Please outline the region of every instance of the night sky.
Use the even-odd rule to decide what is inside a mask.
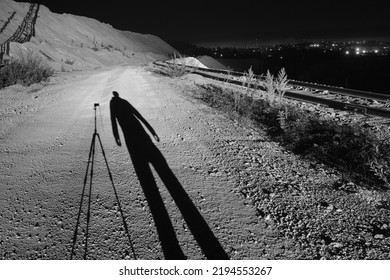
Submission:
[[[91,17],[103,22],[108,23],[117,29],[156,35],[169,42],[180,41],[201,45],[216,46],[251,46],[278,43],[324,40],[375,39],[390,40],[390,17],[386,5],[386,1],[368,0],[364,1],[332,1],[278,1],[272,0],[264,1],[260,0],[254,1],[200,1],[149,1],[145,0],[131,1],[82,1],[64,0],[60,1],[46,0],[37,0],[36,2],[43,4],[53,12],[60,13],[67,13]]]

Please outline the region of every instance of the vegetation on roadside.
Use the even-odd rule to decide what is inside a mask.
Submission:
[[[63,62],[69,65],[73,65],[75,61],[74,59],[68,58]]]
[[[51,76],[54,74],[54,70],[45,64],[40,57],[29,52],[20,59],[16,59],[11,61],[11,62],[0,69],[0,89],[8,86],[16,84],[20,84],[24,86],[28,86],[32,84],[47,80]]]
[[[284,94],[288,88],[288,81],[286,73],[283,68],[276,78],[268,71],[267,75],[261,79],[255,79],[250,70],[243,77],[243,85],[254,84],[262,86],[265,90],[261,91],[248,90],[244,91],[221,88],[211,84],[202,86],[200,98],[211,106],[229,113],[233,112],[234,117],[242,117],[250,119],[257,125],[266,126],[271,136],[282,143],[289,149],[297,153],[313,158],[337,168],[342,171],[344,175],[349,176],[369,184],[378,183],[378,179],[383,183],[385,187],[390,188],[390,140],[388,136],[380,136],[369,129],[355,123],[341,124],[332,118],[318,115],[286,101]]]
[[[176,54],[177,53],[173,53],[171,62],[167,63],[166,63],[165,67],[159,67],[156,71],[160,74],[166,75],[173,78],[177,77],[181,77],[188,73],[192,72],[192,69],[186,65],[185,61],[181,55],[180,54],[178,58]]]

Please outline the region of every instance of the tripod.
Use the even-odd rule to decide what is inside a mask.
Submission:
[[[96,109],[99,105],[99,103],[94,103],[94,131],[90,147],[88,159],[87,167],[84,179],[83,187],[77,220],[73,238],[73,243],[71,253],[71,258],[72,260],[75,253],[75,246],[77,239],[78,228],[80,223],[80,218],[84,199],[88,176],[89,166],[90,168],[90,178],[88,196],[87,212],[85,238],[84,250],[83,259],[87,259],[88,252],[88,248],[89,226],[91,214],[91,201],[93,172],[95,153],[96,137],[99,141],[100,147],[104,158],[108,173],[115,195],[118,204],[118,208],[121,214],[122,219],[124,226],[125,232],[128,237],[130,245],[133,255],[134,259],[137,259],[132,242],[121,206],[119,198],[114,184],[113,179],[108,163],[102,143],[99,133],[97,132]]]

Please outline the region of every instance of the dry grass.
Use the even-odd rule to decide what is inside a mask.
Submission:
[[[154,68],[153,71],[158,73],[164,75],[174,78],[181,77],[185,75],[186,74],[193,72],[193,69],[187,65],[186,64],[184,60],[178,61],[183,58],[180,54],[178,58],[175,52],[173,55],[173,62],[167,63],[166,63],[164,67],[162,67]]]
[[[29,52],[20,59],[13,60],[7,65],[0,70],[0,89],[11,85],[20,84],[26,86],[46,80],[54,74],[54,70],[53,70],[45,64],[40,57]]]

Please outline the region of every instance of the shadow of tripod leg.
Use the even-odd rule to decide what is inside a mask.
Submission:
[[[80,221],[80,219],[82,207],[85,191],[87,180],[89,168],[91,161],[92,150],[94,149],[95,141],[95,134],[93,134],[90,147],[88,158],[87,166],[84,179],[82,192],[80,202],[78,214],[76,224],[74,233],[73,237],[73,241],[70,259],[73,259],[74,252],[75,246],[77,239],[77,233]]]
[[[119,210],[121,215],[125,230],[127,236],[129,240],[129,242],[134,259],[137,259],[131,238],[126,221],[126,220],[123,213],[119,198],[114,184],[113,179],[108,163],[102,143],[99,133],[97,135],[100,145],[102,152],[106,165],[108,171],[109,177],[111,181],[112,185],[115,195],[118,204]]]

